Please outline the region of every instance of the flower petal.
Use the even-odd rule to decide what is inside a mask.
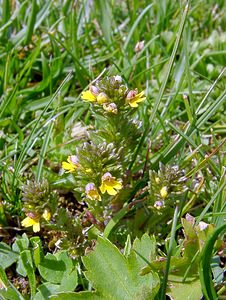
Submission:
[[[70,163],[63,161],[62,164],[62,168],[66,170],[66,173],[74,172],[76,169],[75,165],[74,165],[71,163]]]
[[[92,102],[96,101],[96,97],[92,94],[92,92],[88,90],[89,91],[86,91],[82,92],[81,97],[83,100]]]
[[[100,187],[99,187],[102,194],[104,194],[106,191],[106,186],[104,182],[103,181]]]
[[[51,214],[49,210],[47,209],[45,209],[42,215],[43,218],[47,221],[49,221],[51,218]]]
[[[21,225],[24,227],[28,227],[32,226],[37,223],[37,221],[29,217],[26,217],[23,221],[22,219]]]
[[[112,186],[116,189],[122,189],[122,183],[118,181],[114,180],[114,185]]]
[[[33,227],[33,231],[35,232],[39,232],[40,230],[40,223],[38,222],[34,224]]]
[[[113,187],[109,186],[108,185],[106,189],[108,194],[111,195],[116,195],[117,193],[117,192]]]

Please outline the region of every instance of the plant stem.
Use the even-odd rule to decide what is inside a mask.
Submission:
[[[173,221],[172,225],[171,234],[170,240],[168,253],[167,258],[165,271],[163,280],[162,285],[162,287],[160,297],[161,300],[165,300],[165,297],[167,285],[169,270],[170,266],[170,262],[172,253],[173,244],[175,237],[176,232],[176,228],[178,216],[178,206],[176,206],[174,213]]]

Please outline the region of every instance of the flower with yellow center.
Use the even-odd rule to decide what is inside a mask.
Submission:
[[[49,210],[47,209],[45,209],[42,215],[43,216],[38,215],[31,212],[30,212],[26,214],[27,216],[21,223],[23,227],[33,227],[33,231],[35,232],[39,232],[40,230],[40,220],[42,216],[47,222],[48,221],[49,221],[51,217],[51,214]]]
[[[69,156],[68,155],[67,162],[65,161],[62,162],[62,167],[66,172],[64,173],[70,173],[76,171],[76,170],[79,166],[79,164],[77,156],[73,155]]]
[[[103,193],[107,192],[110,195],[116,195],[118,192],[118,190],[122,189],[122,184],[121,182],[117,180],[108,172],[102,176],[102,182],[100,188],[101,193],[105,194]]]
[[[40,231],[40,216],[38,215],[36,215],[32,213],[26,213],[27,217],[23,220],[22,221],[21,223],[23,227],[31,227],[31,226],[33,227],[33,231],[36,232]]]
[[[147,98],[144,95],[144,91],[142,91],[142,92],[138,94],[138,90],[136,89],[134,90],[130,90],[127,95],[126,98],[126,103],[127,103],[132,107],[138,107],[138,103],[143,101]]]
[[[88,183],[85,188],[85,191],[88,198],[92,200],[96,200],[101,201],[101,197],[97,190],[97,189],[94,183]]]
[[[99,94],[99,92],[98,88],[92,85],[89,88],[89,90],[85,91],[82,92],[81,97],[83,100],[91,102],[96,102],[98,94]]]
[[[165,199],[168,195],[168,190],[166,186],[163,186],[160,191],[160,194],[163,199]]]

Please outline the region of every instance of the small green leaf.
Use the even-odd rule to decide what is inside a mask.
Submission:
[[[48,253],[40,264],[39,263],[38,269],[40,273],[41,276],[47,281],[48,281],[52,283],[60,283],[66,270],[66,266],[64,261],[60,260],[57,259],[55,255]]]
[[[42,246],[41,241],[39,237],[33,237],[30,239],[33,249],[33,257],[36,268],[37,267],[43,258],[44,258],[42,250]]]
[[[23,237],[18,236],[12,246],[12,250],[16,252],[22,252],[23,250],[27,250],[29,246],[29,240],[26,234],[25,233],[21,236]]]
[[[0,299],[3,300],[24,300],[24,299],[17,289],[10,283],[10,287],[6,290],[1,290],[0,288]]]
[[[52,295],[56,295],[59,291],[59,286],[58,284],[54,284],[49,282],[46,282],[38,287],[38,291],[35,296],[34,299],[35,300],[41,300],[50,299],[48,298]]]
[[[30,289],[31,291],[31,295],[34,296],[36,291],[36,279],[34,271],[34,267],[32,262],[32,258],[30,250],[23,250],[25,251],[21,252],[21,258],[25,269],[29,280]]]
[[[220,267],[220,258],[219,256],[215,256],[212,258],[211,267],[213,275],[214,281],[217,284],[221,284],[223,282],[224,278],[224,269]]]
[[[74,291],[78,283],[78,278],[77,271],[76,269],[68,273],[67,273],[64,275],[59,288],[59,291],[64,292],[69,291],[67,292]]]
[[[178,300],[184,299],[189,300],[194,300],[201,299],[202,293],[200,281],[197,279],[191,282],[185,283],[174,281],[169,281],[170,291],[166,293],[173,298],[171,299]]]
[[[1,242],[0,245],[0,266],[4,269],[8,268],[11,265],[15,262],[16,262],[19,256],[20,255],[16,252],[12,251],[10,247],[6,244],[3,242]]]
[[[149,237],[149,235],[147,234],[145,234],[141,237],[140,241],[137,237],[135,240],[133,244],[133,248],[140,257],[137,257],[137,260],[140,261],[141,268],[145,265],[147,265],[144,260],[145,259],[148,261],[152,261],[156,259],[156,241],[154,237]],[[143,257],[144,259],[141,258]]]
[[[7,290],[9,283],[8,285],[8,280],[5,272],[3,268],[1,266],[0,268],[0,290],[2,289]]]

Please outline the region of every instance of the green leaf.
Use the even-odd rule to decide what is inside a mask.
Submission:
[[[146,259],[148,261],[152,261],[156,259],[156,242],[154,236],[150,238],[148,234],[144,234],[141,238],[141,239],[136,238],[133,244],[133,250],[138,254],[137,259],[140,263],[140,268],[142,268],[146,264],[144,259]]]
[[[69,272],[64,275],[59,288],[59,291],[63,292],[68,291],[74,291],[74,290],[78,284],[78,278],[77,271],[75,268],[73,271]]]
[[[41,241],[39,237],[33,237],[30,239],[33,249],[33,258],[35,266],[37,267],[41,261],[44,257],[42,250],[42,246]]]
[[[1,266],[0,269],[0,289],[4,289],[7,290],[8,286],[8,280],[5,272],[3,268]]]
[[[23,237],[18,236],[12,246],[12,250],[16,252],[22,252],[23,250],[27,250],[29,246],[29,240],[26,234],[25,233],[21,236]]]
[[[211,269],[213,274],[214,282],[217,284],[221,284],[223,282],[224,278],[224,269],[221,267],[220,266],[221,260],[220,262],[220,257],[218,256],[214,256],[212,259],[211,265]]]
[[[218,235],[226,232],[226,224],[223,224],[223,225],[213,231],[205,245],[201,254],[200,269],[200,279],[202,287],[203,292],[206,299],[209,300],[217,299],[217,295],[213,284],[211,270],[211,264],[212,254],[214,246],[215,243],[218,238]]]
[[[52,283],[64,285],[66,286],[68,290],[72,290],[76,287],[77,283],[77,271],[76,271],[72,260],[68,255],[66,251],[62,251],[55,254],[55,255],[48,253],[41,262],[38,266],[38,270],[39,270],[41,276],[47,281]],[[69,281],[71,282],[67,282],[67,280]]]
[[[56,295],[61,292],[70,292],[74,291],[78,283],[78,281],[77,270],[75,269],[71,271],[69,268],[69,271],[66,267],[66,273],[63,277],[61,283],[62,284],[56,284],[49,282],[47,282],[43,284],[38,287],[38,291],[39,291],[35,296],[34,300],[42,300],[49,299],[50,296],[55,295]]]
[[[27,274],[29,282],[31,292],[31,296],[34,296],[36,291],[36,279],[34,269],[36,268],[33,265],[32,258],[30,250],[23,250],[25,251],[21,252],[21,259],[22,261]]]
[[[1,266],[0,268],[0,299],[3,300],[24,300],[24,299],[17,289],[9,282],[6,274],[3,268]]]
[[[158,275],[152,272],[144,276],[139,276],[140,269],[146,264],[145,260],[148,260],[154,256],[153,250],[156,243],[145,234],[140,240],[136,239],[133,249],[127,259],[118,249],[118,248],[111,243],[108,239],[101,237],[98,238],[97,245],[94,251],[87,256],[83,258],[83,262],[87,270],[84,274],[92,284],[96,291],[97,292],[64,293],[57,296],[53,296],[52,299],[103,299],[125,300],[134,299],[146,299],[150,300],[154,298],[159,288],[159,280]]]
[[[11,265],[15,262],[17,261],[19,254],[16,252],[12,251],[10,247],[6,244],[3,242],[1,242],[0,245],[0,266],[4,269],[8,268]]]
[[[201,299],[202,293],[200,281],[197,279],[191,282],[185,283],[174,281],[169,281],[170,291],[166,293],[173,298],[171,299],[178,300],[184,299],[189,300],[194,300]]]
[[[45,280],[50,282],[53,283],[60,283],[66,270],[66,266],[63,260],[58,260],[55,255],[48,253],[40,264],[39,263],[38,269],[40,273],[40,274]]]
[[[24,299],[17,289],[10,283],[10,287],[6,290],[4,290],[0,289],[0,299],[3,300],[24,300]]]
[[[87,292],[75,293],[71,292],[69,293],[60,293],[56,296],[51,296],[48,298],[52,299],[61,300],[72,300],[76,299],[83,300],[102,300],[107,299],[100,296],[98,295],[94,292]],[[108,300],[112,299],[114,298],[111,298]]]
[[[29,246],[29,240],[26,234],[25,233],[21,236],[23,237],[18,236],[12,246],[12,250],[14,250],[16,252],[20,253],[25,250],[27,250]],[[19,255],[18,258],[16,269],[17,272],[22,276],[27,276],[26,267],[25,269],[24,264],[22,260],[21,255]]]
[[[50,299],[48,298],[52,295],[56,295],[59,291],[59,286],[58,284],[54,284],[49,282],[46,282],[38,287],[39,292],[35,294],[34,300],[41,300]]]

